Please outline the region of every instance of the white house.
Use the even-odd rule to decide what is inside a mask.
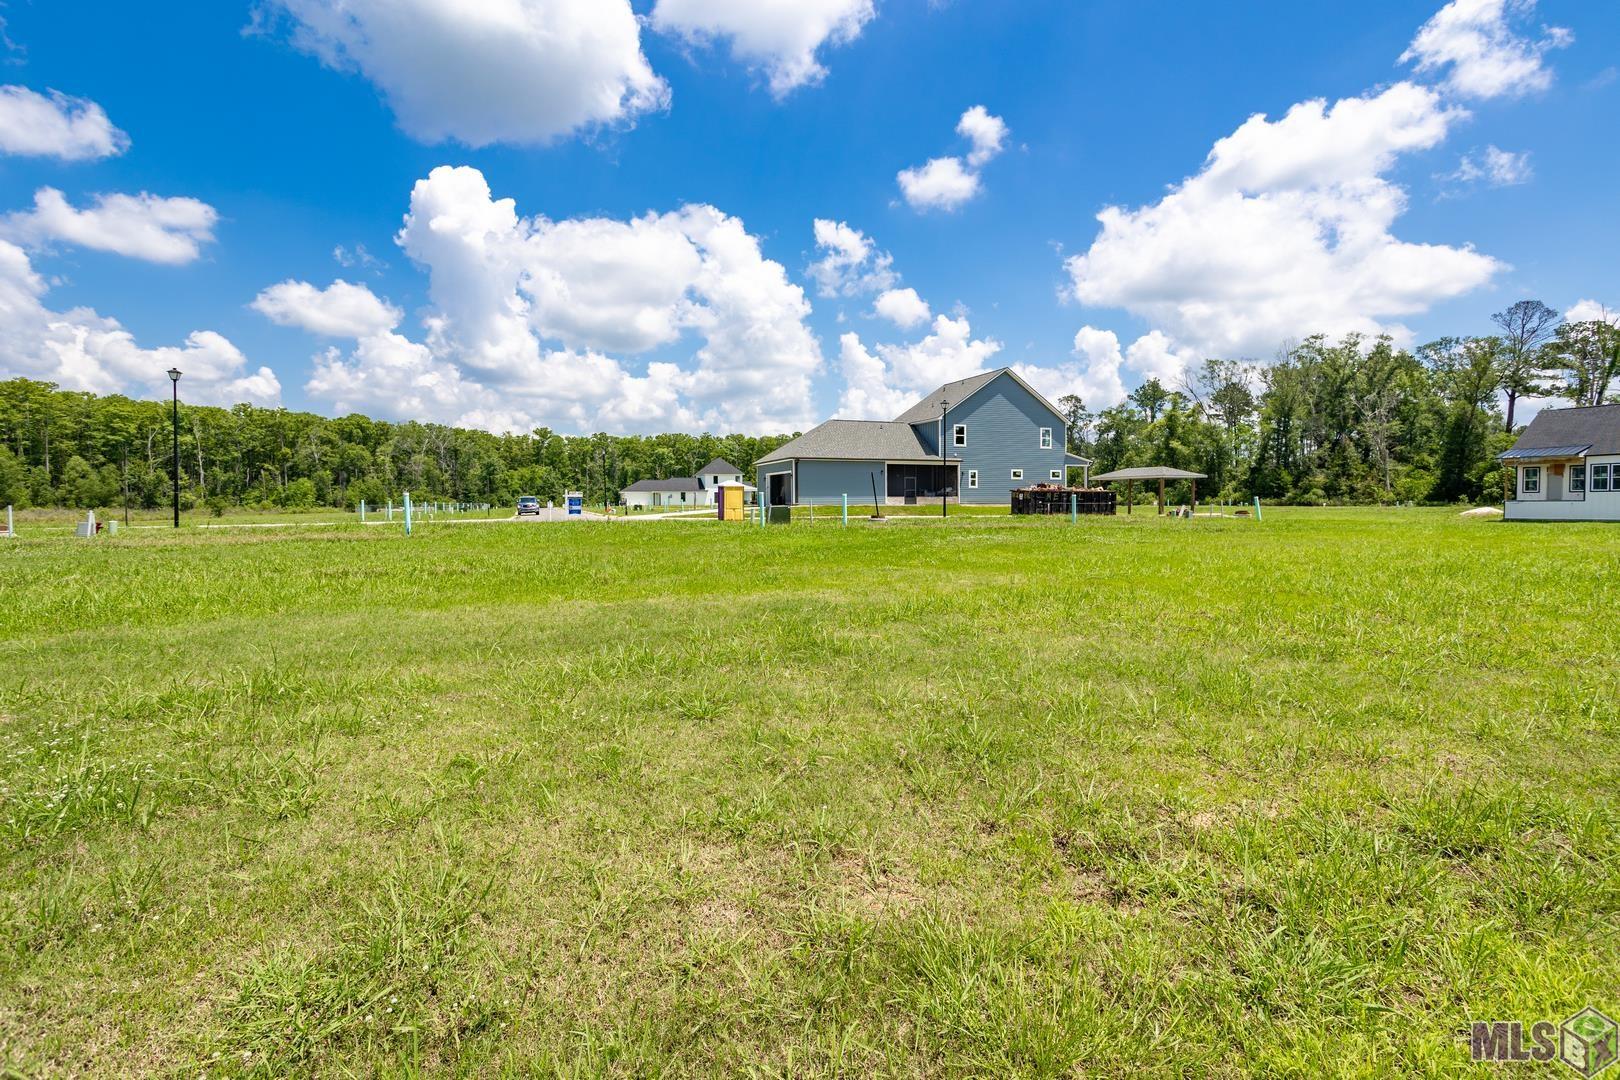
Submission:
[[[1582,520],[1620,522],[1620,404],[1542,410],[1510,449],[1498,458],[1514,469],[1515,481],[1512,497],[1505,502],[1504,515],[1507,520],[1570,521]]]
[[[693,477],[678,477],[637,481],[622,490],[621,499],[627,507],[635,509],[687,509],[715,506],[715,489],[722,484],[743,484],[741,470],[723,459],[716,458]],[[744,484],[745,490],[752,493],[753,488]]]

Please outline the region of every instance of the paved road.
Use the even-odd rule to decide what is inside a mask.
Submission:
[[[527,514],[521,516],[514,514],[506,520],[522,522],[564,522],[572,520],[608,520],[605,516],[587,509],[582,514],[571,518],[568,514],[566,507],[559,506],[548,508],[542,507],[538,514]]]

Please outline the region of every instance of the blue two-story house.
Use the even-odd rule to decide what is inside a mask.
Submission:
[[[943,385],[892,421],[831,419],[768,454],[757,463],[757,483],[771,505],[838,504],[847,495],[851,503],[869,503],[875,495],[889,505],[945,497],[966,504],[1009,504],[1011,490],[1039,483],[1065,483],[1068,468],[1089,466],[1089,461],[1066,452],[1064,419],[1057,409],[1008,367]]]

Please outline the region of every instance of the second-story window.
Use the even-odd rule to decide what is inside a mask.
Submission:
[[[953,445],[957,447],[963,447],[967,446],[967,426],[964,424],[957,424],[953,426]]]
[[[1043,427],[1039,429],[1039,445],[1041,449],[1051,449],[1053,445],[1053,432],[1051,427]]]

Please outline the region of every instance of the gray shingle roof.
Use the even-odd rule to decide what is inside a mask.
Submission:
[[[811,458],[873,460],[930,460],[934,457],[920,441],[909,424],[897,421],[873,421],[834,419],[825,422],[761,458],[759,464],[795,458]]]
[[[1514,444],[1512,451],[1589,445],[1588,453],[1593,455],[1620,454],[1620,403],[1579,408],[1543,409]]]
[[[699,471],[699,475],[722,474],[735,474],[740,475],[743,471],[725,460],[720,458],[716,458]]]
[[[1167,467],[1132,467],[1095,475],[1090,478],[1093,482],[1103,481],[1199,479],[1206,478],[1205,474]]]
[[[1002,368],[946,384],[933,392],[896,418],[896,422],[909,424],[921,422],[939,417],[942,412],[942,403],[948,400],[951,405],[956,405],[1007,369]]]
[[[638,481],[621,490],[627,492],[696,492],[702,490],[696,477],[675,477],[663,479],[647,479]]]

